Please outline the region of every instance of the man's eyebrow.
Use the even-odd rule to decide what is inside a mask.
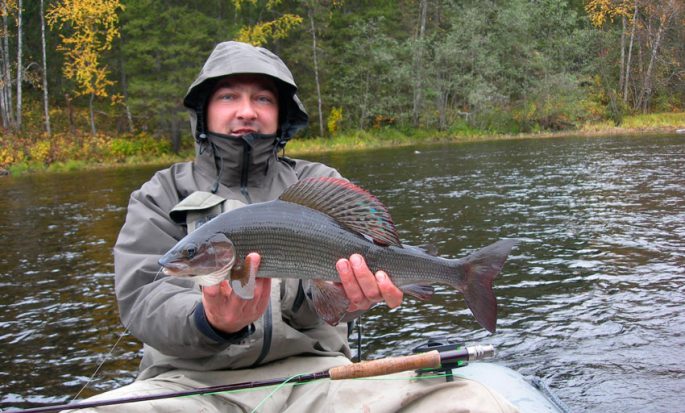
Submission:
[[[227,80],[223,81],[216,85],[215,90],[218,90],[224,88],[232,88],[243,82]],[[271,93],[278,94],[277,89],[275,85],[265,84],[260,82],[256,84],[261,90],[266,91],[273,92]]]

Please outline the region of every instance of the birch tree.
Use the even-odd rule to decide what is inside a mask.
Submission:
[[[45,129],[48,137],[51,137],[51,130],[49,110],[49,100],[47,76],[47,67],[46,46],[45,25],[44,4],[44,0],[40,0],[41,35],[42,53],[42,70],[43,92],[43,100],[45,123]]]
[[[66,78],[76,81],[77,87],[76,94],[80,96],[89,95],[89,112],[91,132],[94,136],[97,132],[95,125],[93,102],[96,97],[109,97],[107,89],[115,83],[108,78],[109,70],[101,61],[101,54],[111,49],[114,39],[119,37],[118,12],[124,8],[119,0],[62,0],[50,9],[46,15],[51,28],[56,26],[61,30],[71,29],[69,34],[60,33],[61,43],[57,49],[64,52],[65,60],[63,71]]]
[[[638,5],[638,0],[634,0],[634,8],[631,29],[630,37],[627,56],[626,64],[622,67],[625,72],[625,76],[622,76],[623,80],[623,100],[626,104],[628,100],[628,94],[630,78],[632,54],[633,47],[635,36],[635,30],[637,25]]]
[[[322,100],[320,83],[318,59],[317,46],[317,39],[313,8],[313,4],[310,3],[307,8],[310,24],[310,28],[312,39],[312,55],[314,67],[315,80],[317,100],[317,109],[319,122],[320,136],[324,137],[324,128],[322,108]]]
[[[23,5],[22,0],[18,0],[17,11],[17,79],[16,83],[17,89],[16,118],[15,129],[20,130],[22,126],[22,88],[23,66],[22,58],[23,56],[23,46],[22,42],[23,36],[23,26],[22,22],[23,14]]]
[[[323,105],[324,107],[322,88],[322,66],[320,63],[320,54],[321,46],[319,40],[320,25],[326,27],[330,22],[333,10],[341,7],[345,4],[343,0],[332,0],[324,1],[304,0],[303,5],[306,10],[309,23],[309,32],[311,39],[312,58],[317,104],[317,113],[320,136],[324,136],[325,132],[324,112]],[[323,22],[318,25],[317,22]]]
[[[427,15],[428,5],[428,0],[419,0],[419,14],[417,28],[414,45],[413,58],[413,82],[414,86],[413,90],[412,119],[413,126],[418,126],[419,122],[419,117],[421,109],[423,85],[423,57],[425,45],[424,39],[425,35]]]
[[[618,87],[619,91],[627,90],[628,79],[630,70],[632,47],[634,37],[635,19],[638,7],[638,0],[631,1],[629,0],[589,0],[586,4],[585,8],[591,22],[595,27],[600,28],[604,26],[608,23],[613,23],[616,18],[621,17],[619,82]],[[626,56],[625,47],[626,28],[630,24],[632,28],[629,49]],[[624,96],[624,102],[628,98]]]
[[[0,102],[2,113],[2,117],[3,127],[7,129],[15,129],[16,121],[13,102],[12,85],[12,60],[10,57],[10,48],[9,39],[11,35],[8,22],[9,18],[16,10],[16,2],[13,0],[0,0],[0,11],[2,15],[2,40],[0,43],[0,48],[1,76],[2,80],[0,90]]]
[[[646,20],[647,34],[650,48],[649,59],[643,78],[641,90],[634,107],[636,109],[640,109],[646,113],[653,94],[654,82],[654,73],[658,55],[666,32],[673,21],[678,21],[678,17],[683,13],[685,7],[682,0],[669,0],[646,4],[644,8],[646,15]]]

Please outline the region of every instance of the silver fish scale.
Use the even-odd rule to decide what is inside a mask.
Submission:
[[[224,233],[235,244],[237,257],[244,257],[251,252],[258,252],[262,258],[258,276],[272,278],[291,278],[320,279],[334,281],[340,280],[334,265],[339,259],[357,253],[364,255],[372,272],[383,268],[398,286],[416,283],[441,283],[455,286],[455,281],[460,281],[463,276],[462,262],[432,256],[415,247],[406,246],[402,248],[378,246],[365,238],[342,227],[329,216],[304,206],[282,201],[274,201],[268,203],[251,205],[228,213],[204,225],[200,230],[213,230]]]

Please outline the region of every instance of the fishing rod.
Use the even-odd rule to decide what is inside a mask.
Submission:
[[[264,387],[282,384],[302,384],[322,379],[339,380],[372,377],[412,370],[439,370],[460,366],[465,362],[494,357],[494,347],[490,345],[458,346],[442,346],[440,350],[430,350],[407,356],[392,357],[349,364],[314,373],[298,375],[285,378],[276,378],[264,380],[196,388],[191,390],[161,393],[154,395],[135,396],[104,400],[88,401],[9,411],[3,413],[38,413],[57,412],[63,410],[90,408],[188,396],[200,395]]]

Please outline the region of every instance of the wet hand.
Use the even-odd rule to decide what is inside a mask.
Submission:
[[[385,301],[388,307],[393,308],[401,304],[403,297],[403,292],[394,285],[388,276],[384,271],[379,271],[374,274],[371,272],[362,256],[358,254],[354,254],[348,259],[340,259],[336,264],[336,268],[338,272],[345,292],[350,303],[348,308],[348,312],[368,309],[378,302]]]
[[[271,278],[257,278],[255,287],[254,298],[250,300],[243,299],[234,292],[226,279],[217,285],[202,288],[202,301],[207,319],[214,329],[227,333],[236,333],[261,317],[265,311],[269,301],[271,289]],[[251,265],[258,269],[261,258],[258,253],[250,253],[245,259],[245,265]]]

